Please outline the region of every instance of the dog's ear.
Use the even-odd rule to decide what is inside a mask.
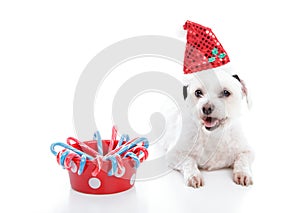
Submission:
[[[238,75],[234,74],[236,75],[232,75],[232,77],[236,79],[241,83],[242,87],[242,92],[243,94],[246,98],[247,104],[249,109],[251,108],[252,104],[251,98],[250,98],[248,90],[244,81],[240,79]]]
[[[184,100],[186,100],[188,93],[187,88],[188,90],[188,85],[184,85],[186,86],[183,86],[183,94]]]
[[[236,75],[232,75],[232,77],[233,77],[239,81],[240,83],[241,81],[238,75],[234,74]]]

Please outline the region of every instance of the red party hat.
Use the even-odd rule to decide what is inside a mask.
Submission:
[[[227,54],[211,29],[190,21],[186,21],[185,25],[183,26],[186,31],[187,29],[187,40],[184,61],[184,73],[187,74],[209,69],[221,66],[229,62],[230,60]]]

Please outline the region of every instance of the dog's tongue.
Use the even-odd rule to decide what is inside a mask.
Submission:
[[[214,118],[208,118],[204,120],[204,124],[206,127],[211,128],[217,125],[218,125],[219,122],[218,119]]]

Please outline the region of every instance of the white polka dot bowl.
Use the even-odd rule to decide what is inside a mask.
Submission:
[[[53,143],[50,148],[52,153],[56,156],[58,164],[67,170],[68,170],[71,186],[76,191],[89,194],[111,194],[121,192],[129,189],[133,187],[135,182],[137,167],[148,157],[148,153],[147,149],[149,145],[147,138],[138,138],[131,140],[127,137],[122,136],[120,140],[115,140],[113,137],[112,140],[102,140],[99,138],[91,141],[81,142],[76,139],[71,137],[67,139],[67,144],[61,142]],[[62,147],[61,151],[56,151],[55,147],[59,146]]]

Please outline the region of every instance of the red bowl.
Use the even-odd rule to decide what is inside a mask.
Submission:
[[[124,166],[125,170],[124,174],[120,177],[113,176],[108,176],[108,172],[111,170],[112,164],[110,160],[103,160],[100,172],[94,176],[92,174],[97,168],[97,164],[93,161],[87,159],[84,169],[81,175],[78,175],[78,170],[80,163],[80,157],[74,157],[71,162],[71,167],[69,170],[69,174],[71,186],[73,189],[79,192],[91,194],[109,194],[121,192],[129,189],[133,187],[135,182],[136,174],[135,162],[130,158],[122,158],[122,162]],[[97,141],[95,140],[83,142],[91,148],[97,151]],[[103,140],[103,154],[106,155],[108,148],[109,140]],[[75,147],[78,149],[86,153],[91,155],[90,151],[82,147]],[[118,141],[115,141],[115,147],[116,145]]]

